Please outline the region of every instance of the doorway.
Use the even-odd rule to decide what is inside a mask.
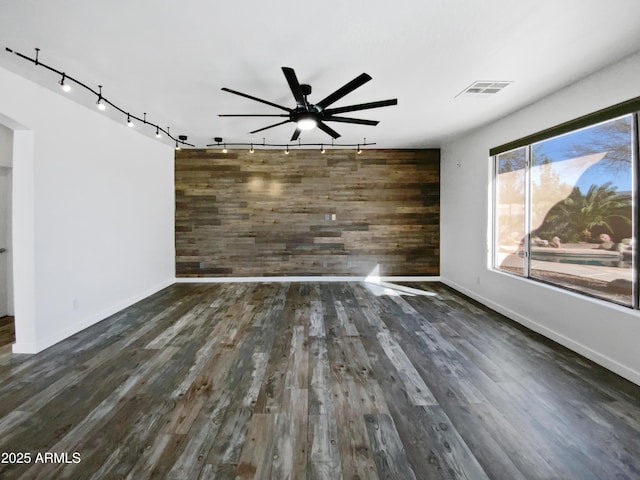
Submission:
[[[5,190],[8,197],[0,196],[0,204],[3,204],[7,216],[4,224],[6,231],[6,251],[2,254],[5,258],[7,276],[0,272],[0,276],[7,281],[7,305],[9,313],[14,317],[15,340],[11,347],[11,353],[29,354],[36,353],[42,349],[37,342],[35,271],[35,234],[34,173],[35,169],[34,154],[34,132],[23,124],[5,115],[0,110],[0,164],[6,177]]]
[[[15,342],[15,327],[13,307],[12,229],[11,225],[12,209],[12,180],[13,132],[0,124],[0,347]]]

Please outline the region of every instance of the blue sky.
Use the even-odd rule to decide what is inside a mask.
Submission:
[[[590,153],[598,153],[604,150],[613,150],[616,146],[620,147],[623,141],[629,146],[632,140],[631,115],[615,120],[620,126],[628,125],[628,135],[621,133],[613,137],[600,125],[590,127],[564,135],[543,141],[535,145],[535,153],[545,155],[554,163]],[[631,191],[633,174],[630,161],[627,168],[614,168],[616,164],[608,155],[602,160],[586,170],[576,184],[584,194],[592,184],[600,185],[611,180],[613,185],[617,187],[619,192]]]

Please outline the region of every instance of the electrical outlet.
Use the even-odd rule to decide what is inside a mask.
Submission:
[[[334,221],[336,220],[336,214],[334,213],[335,214],[331,214],[331,220]]]
[[[323,259],[322,263],[322,267],[325,268],[329,267],[328,266],[328,263],[326,259]]]
[[[199,269],[204,269],[204,262],[200,262],[199,265]]]

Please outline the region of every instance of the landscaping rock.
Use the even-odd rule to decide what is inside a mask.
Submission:
[[[561,248],[561,242],[559,238],[560,237],[555,236],[549,243],[549,246],[555,248]]]
[[[600,244],[598,248],[600,249],[607,250],[613,250],[613,249],[615,245],[613,242],[609,241],[604,241],[604,242]]]
[[[599,238],[599,241],[603,243],[607,242],[611,242],[611,240],[610,235],[602,233],[604,234],[600,234],[598,238]]]
[[[532,238],[531,242],[533,246],[543,247],[547,247],[549,246],[549,242],[546,240],[544,240],[539,237],[535,237],[533,238]]]

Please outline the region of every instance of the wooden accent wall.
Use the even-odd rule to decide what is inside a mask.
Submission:
[[[176,151],[175,171],[176,193],[176,274],[180,277],[343,275],[358,276],[368,275],[379,265],[379,275],[439,275],[439,150],[365,150],[359,155],[353,150],[327,150],[324,155],[318,150],[292,149],[288,156],[281,150],[231,150],[225,155],[219,149]]]

